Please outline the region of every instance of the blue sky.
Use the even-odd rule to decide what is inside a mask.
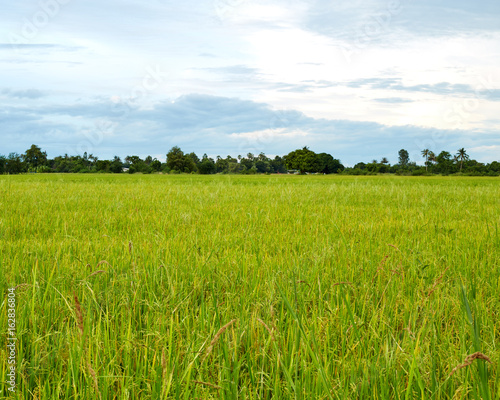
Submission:
[[[318,152],[328,152],[347,165],[386,157],[395,164],[399,148],[407,148],[413,161],[422,162],[420,153],[425,147],[437,152],[465,147],[472,158],[486,162],[500,159],[500,3],[496,0],[371,0],[307,1],[201,0],[197,1],[81,0],[21,0],[4,5],[0,17],[0,154],[25,151],[32,143],[40,145],[51,156],[90,153],[102,158],[151,155],[163,160],[168,149],[178,144],[184,151],[224,156],[264,152],[269,155],[283,155],[304,145]]]

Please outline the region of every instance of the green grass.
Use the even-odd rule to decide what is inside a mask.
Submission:
[[[164,399],[500,399],[500,375],[498,371],[500,316],[500,184],[499,178],[299,176],[26,175],[0,177],[0,288],[4,294],[0,302],[0,328],[7,331],[7,288],[18,285],[17,312],[18,399]],[[491,358],[492,364],[479,359],[450,375],[452,369],[477,350]],[[0,356],[6,360],[5,335],[0,336]],[[0,382],[6,382],[7,363],[1,363]],[[0,398],[8,397],[7,387],[0,384]]]

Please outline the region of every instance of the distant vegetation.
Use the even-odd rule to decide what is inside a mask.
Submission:
[[[224,158],[217,156],[215,160],[204,154],[201,159],[193,152],[185,153],[176,145],[166,155],[166,163],[150,156],[143,159],[136,155],[129,155],[123,160],[116,156],[111,160],[102,160],[91,154],[71,156],[67,154],[49,159],[45,151],[33,144],[24,154],[10,153],[7,157],[0,154],[0,174],[14,174],[34,172],[47,173],[53,172],[64,173],[140,173],[147,174],[160,172],[166,173],[237,174],[308,173],[327,174],[338,173],[350,175],[371,175],[382,174],[415,175],[413,176],[439,174],[443,175],[460,174],[478,176],[500,176],[500,162],[496,161],[486,164],[471,159],[464,148],[458,149],[455,155],[447,151],[442,151],[437,155],[429,149],[422,150],[424,165],[419,165],[414,161],[410,161],[408,151],[402,148],[398,153],[398,164],[391,165],[387,158],[358,163],[351,168],[345,168],[339,160],[326,153],[316,153],[306,147],[291,152],[283,157],[277,156],[270,158],[263,153],[256,155],[249,153],[243,158],[240,154],[236,159],[229,155]]]

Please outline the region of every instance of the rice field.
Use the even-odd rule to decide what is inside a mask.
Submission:
[[[47,399],[500,399],[500,233],[500,180],[496,178],[429,177],[124,175],[46,175],[0,176],[0,285],[3,295],[0,310],[1,343],[0,398]],[[9,293],[15,293],[15,358],[15,393],[9,385]]]

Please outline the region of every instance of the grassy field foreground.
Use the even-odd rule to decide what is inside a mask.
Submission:
[[[500,398],[499,348],[500,310],[500,182],[498,178],[294,176],[26,175],[0,177],[0,305],[0,357],[6,361],[8,289],[16,286],[17,384],[15,397],[42,399],[238,399],[496,399]],[[0,369],[0,398],[8,397],[6,362]],[[478,351],[491,360],[476,359],[466,357]]]

